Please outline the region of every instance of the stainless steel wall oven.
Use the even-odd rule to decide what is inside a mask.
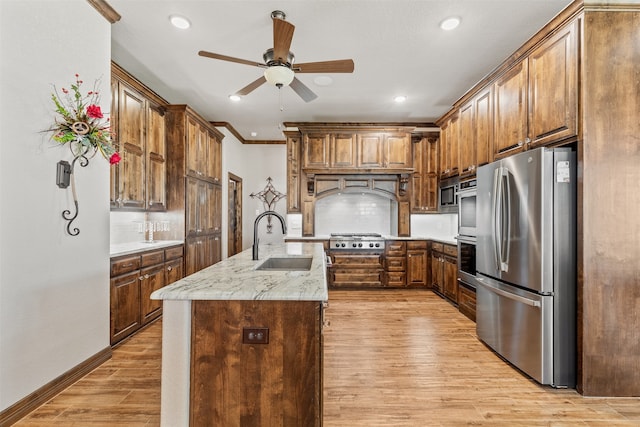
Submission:
[[[463,236],[459,235],[457,239],[458,257],[458,280],[463,282],[473,288],[477,287],[476,286],[476,238],[474,237]]]

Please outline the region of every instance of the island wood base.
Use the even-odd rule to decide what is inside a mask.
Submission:
[[[248,301],[198,300],[192,302],[190,408],[190,426],[322,426],[322,301]],[[268,344],[248,342],[248,334],[242,331],[246,328],[268,328]]]

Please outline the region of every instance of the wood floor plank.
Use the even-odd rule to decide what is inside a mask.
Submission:
[[[408,290],[337,291],[330,291],[330,301],[325,318],[331,323],[324,331],[324,427],[360,427],[485,426],[498,427],[539,426],[570,427],[640,426],[640,398],[584,398],[573,390],[559,390],[539,385],[505,362],[477,339],[474,323],[458,312],[456,308],[430,291]],[[115,349],[111,359],[19,422],[17,426],[147,427],[160,425],[160,395],[161,321],[157,321]]]

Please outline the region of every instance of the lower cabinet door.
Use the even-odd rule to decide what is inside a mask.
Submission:
[[[153,300],[149,297],[154,291],[165,286],[165,277],[164,264],[159,265],[141,270],[140,291],[140,301],[141,321],[143,325],[156,318],[162,313],[162,300]]]
[[[111,344],[114,344],[130,334],[141,326],[140,310],[140,270],[112,279],[110,283],[111,291],[110,312],[110,322]]]

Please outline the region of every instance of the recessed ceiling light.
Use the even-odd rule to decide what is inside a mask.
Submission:
[[[460,18],[456,17],[451,17],[442,21],[440,25],[440,28],[447,31],[455,29],[460,23]]]
[[[241,100],[241,97],[237,95],[229,95],[229,99],[232,101],[237,102]]]
[[[327,86],[332,84],[333,80],[330,76],[322,75],[314,78],[314,83],[319,86]]]
[[[171,24],[177,28],[182,29],[186,29],[190,27],[191,25],[190,21],[185,17],[178,15],[171,15],[169,18]]]
[[[407,97],[402,95],[394,97],[394,101],[397,103],[401,103],[405,101],[406,101]]]
[[[257,132],[251,132],[251,136],[254,137],[258,136],[257,135]]]

